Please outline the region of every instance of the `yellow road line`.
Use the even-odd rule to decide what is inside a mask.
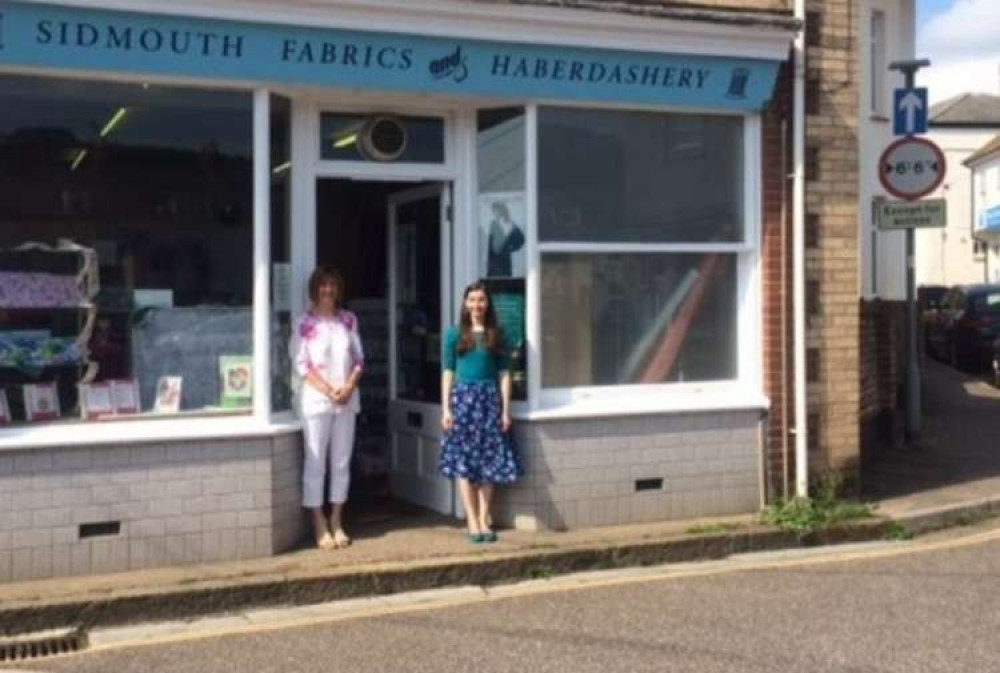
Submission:
[[[370,608],[336,614],[298,617],[268,623],[237,625],[156,636],[140,641],[125,641],[94,646],[81,652],[61,656],[84,656],[88,654],[135,647],[169,644],[227,636],[251,634],[382,616],[390,616],[415,612],[445,609],[490,602],[572,591],[597,589],[660,581],[695,578],[742,572],[825,565],[855,561],[869,561],[914,554],[963,548],[1000,539],[1000,529],[954,539],[935,542],[901,544],[897,547],[837,553],[834,547],[827,555],[758,562],[731,559],[712,562],[710,567],[672,570],[667,565],[662,572],[597,578],[570,583],[571,575],[553,579],[553,585],[539,585],[533,583],[519,591],[516,585],[504,585],[494,589],[499,595],[487,591],[475,597],[445,598],[438,600],[423,600],[415,604],[375,604]]]

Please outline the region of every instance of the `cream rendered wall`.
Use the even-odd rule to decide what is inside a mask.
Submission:
[[[947,202],[947,229],[921,230],[917,231],[917,285],[950,285],[982,282],[985,277],[985,255],[974,253],[973,225],[973,198],[972,171],[961,163],[992,139],[1000,129],[945,129],[933,129],[928,138],[938,144],[945,153],[947,162],[947,173],[943,185],[928,198],[944,198]]]
[[[870,29],[872,12],[879,10],[885,13],[886,49],[885,63],[915,58],[915,0],[860,0],[859,5],[859,79],[860,83],[859,138],[859,230],[861,271],[859,275],[861,297],[891,300],[905,300],[905,236],[899,232],[878,233],[873,220],[873,198],[886,195],[878,178],[878,158],[883,149],[894,140],[891,111],[893,89],[903,86],[903,76],[887,70],[883,73],[881,92],[883,105],[876,111],[872,111]]]
[[[978,223],[983,212],[988,209],[1000,206],[1000,154],[995,154],[992,158],[975,166],[973,170],[973,222]],[[1000,236],[994,233],[989,238],[989,249],[986,262],[987,269],[984,277],[980,276],[979,282],[985,281],[993,283],[1000,283]]]

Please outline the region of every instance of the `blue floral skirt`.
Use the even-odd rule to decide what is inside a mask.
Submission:
[[[464,478],[473,483],[506,484],[512,483],[523,474],[523,469],[509,433],[503,433],[501,429],[502,402],[498,386],[494,381],[455,382],[451,395],[451,406],[454,422],[451,430],[446,433],[442,441],[438,468],[441,474],[454,478]]]

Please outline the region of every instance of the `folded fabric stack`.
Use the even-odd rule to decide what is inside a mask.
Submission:
[[[35,375],[46,367],[83,363],[84,359],[77,338],[67,337],[38,336],[8,333],[0,333],[0,367],[14,368],[31,375]]]
[[[14,271],[0,271],[0,308],[70,308],[83,306],[86,300],[81,291],[77,278],[73,276],[59,275],[49,273]]]

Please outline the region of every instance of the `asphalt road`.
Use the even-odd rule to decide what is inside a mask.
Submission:
[[[522,596],[479,600],[441,607],[393,608],[371,615],[289,628],[256,628],[248,632],[134,646],[40,661],[16,667],[34,671],[144,673],[149,671],[239,673],[443,671],[561,671],[827,672],[983,672],[1000,670],[1000,526],[992,525],[970,531],[975,537],[951,537],[890,548],[857,551],[847,561],[845,556],[776,557],[666,571],[658,577],[615,576],[572,589],[536,585],[524,588]]]

